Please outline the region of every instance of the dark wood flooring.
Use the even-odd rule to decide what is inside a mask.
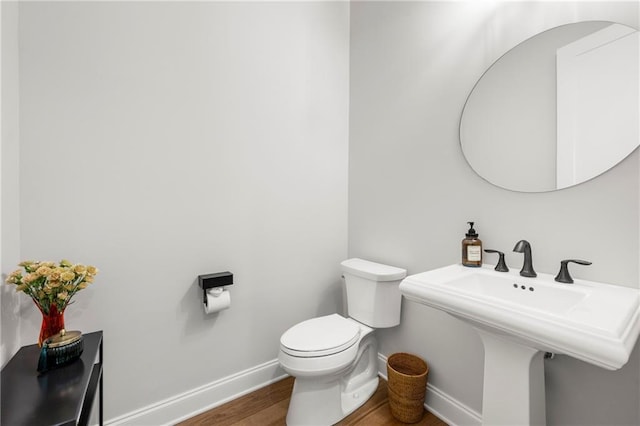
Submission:
[[[278,426],[285,425],[285,420],[294,379],[290,377],[251,393],[180,423],[179,426],[269,426]],[[387,382],[381,379],[378,388],[374,394],[364,405],[336,425],[343,426],[394,426],[406,424],[395,419],[391,414],[388,401]],[[421,422],[414,424],[420,426],[448,426],[444,422],[426,410]]]

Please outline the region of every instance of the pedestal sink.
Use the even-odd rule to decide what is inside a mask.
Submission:
[[[400,290],[407,299],[444,311],[468,323],[478,331],[485,349],[483,404],[483,425],[512,425],[545,424],[544,364],[543,359],[545,352],[565,354],[606,369],[615,370],[625,365],[640,333],[640,290],[619,286],[576,279],[572,285],[555,282],[552,275],[539,273],[537,278],[523,278],[516,272],[497,272],[487,265],[475,269],[456,264],[409,276],[400,283]]]

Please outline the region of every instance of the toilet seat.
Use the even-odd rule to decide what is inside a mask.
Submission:
[[[280,340],[282,351],[292,356],[306,358],[327,356],[338,353],[347,349],[355,344],[360,338],[360,328],[357,323],[353,321],[336,314],[320,317],[304,321],[292,327],[283,334]]]

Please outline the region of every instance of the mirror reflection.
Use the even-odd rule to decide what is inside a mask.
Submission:
[[[498,186],[515,191],[541,192],[570,187],[599,175],[614,166],[636,149],[640,141],[639,122],[639,35],[637,30],[621,24],[601,21],[591,21],[565,25],[543,32],[523,42],[505,54],[488,69],[472,89],[463,110],[460,126],[460,139],[465,157],[473,169],[486,180]]]

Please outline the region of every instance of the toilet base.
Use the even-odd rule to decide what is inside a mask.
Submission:
[[[375,392],[379,383],[379,379],[377,375],[374,379],[364,384],[357,389],[355,389],[350,393],[343,392],[342,397],[342,405],[345,412],[344,417],[350,414],[365,403]]]
[[[317,381],[296,378],[286,419],[286,425],[291,426],[328,426],[338,422],[364,404],[373,394],[377,388],[379,379],[376,375],[373,379],[348,392],[342,392],[343,386],[339,381],[328,387]]]
[[[364,404],[373,394],[377,390],[379,379],[377,373],[377,348],[375,336],[371,333],[362,340],[355,363],[348,370],[326,376],[317,376],[313,377],[297,376],[295,380],[286,420],[287,426],[328,426],[338,422]]]

